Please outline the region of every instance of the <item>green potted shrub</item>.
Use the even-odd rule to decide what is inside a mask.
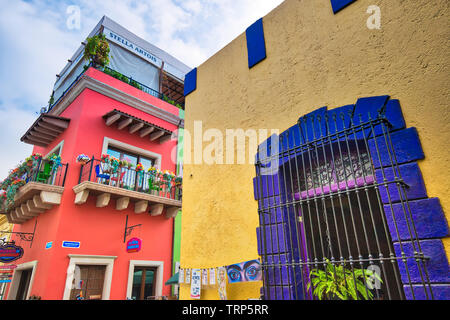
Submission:
[[[84,54],[84,58],[90,62],[95,68],[99,68],[99,67],[103,68],[109,64],[109,55],[110,51],[109,44],[106,39],[105,35],[101,34],[87,39]]]
[[[366,300],[373,300],[373,294],[372,290],[375,289],[373,285],[373,279],[375,279],[382,283],[380,276],[372,270],[362,269],[357,269],[349,270],[340,265],[334,265],[329,262],[329,260],[326,260],[325,270],[319,269],[313,269],[310,273],[310,281],[307,286],[308,291],[312,286],[313,290],[312,293],[320,300],[349,300],[351,299],[356,300],[361,297]]]

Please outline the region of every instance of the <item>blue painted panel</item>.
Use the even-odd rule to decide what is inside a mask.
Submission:
[[[356,1],[357,0],[331,0],[332,10],[333,8],[333,13],[335,14],[350,4]]]
[[[391,126],[390,130],[393,131],[401,129],[405,129],[406,125],[401,108],[399,100],[395,99],[391,100],[389,100],[386,105],[385,115]]]
[[[425,256],[431,258],[425,264],[430,278],[430,282],[434,282],[445,283],[450,282],[450,278],[449,265],[442,241],[438,239],[439,240],[428,240],[420,241],[421,248]],[[420,270],[414,258],[407,259],[407,265],[411,279],[411,283],[421,283],[421,279]],[[402,260],[398,260],[399,269],[401,274],[402,282],[406,284],[409,283],[404,262]],[[413,257],[414,250],[410,242],[405,242],[402,246],[407,257]],[[401,252],[399,243],[394,243],[394,249],[397,256],[401,256]]]
[[[279,224],[261,227],[257,227],[256,231],[257,235],[258,250],[259,256],[266,252],[264,250],[268,253],[282,253],[288,251],[286,245],[287,239],[285,239],[285,233],[283,229],[286,227],[283,222]],[[260,232],[262,228],[265,228],[265,234]],[[265,242],[266,246],[265,247],[263,241],[265,237]],[[260,246],[263,245],[263,247]]]
[[[184,95],[186,96],[192,92],[196,90],[197,84],[197,68],[195,68],[190,71],[190,72],[186,74],[185,78],[184,87]]]
[[[450,284],[434,284],[436,285],[431,285],[431,289],[433,294],[433,300],[450,300]],[[431,300],[430,288],[427,284],[425,287],[422,285],[413,285],[414,295],[414,300]],[[407,285],[409,286],[404,286],[404,290],[405,294],[407,300],[413,300],[412,290],[411,290],[411,286]]]
[[[438,198],[430,198],[421,200],[409,201],[409,207],[411,211],[411,214],[419,239],[440,238],[448,236],[449,232],[447,221]],[[398,232],[402,240],[411,239],[410,233],[408,229],[408,224],[405,219],[405,213],[409,220],[410,218],[409,211],[406,204],[397,203],[392,205],[395,215],[395,221],[397,225]],[[385,205],[384,208],[389,228],[393,241],[398,241],[398,238],[391,210],[390,205]],[[415,236],[411,225],[409,222],[409,226],[414,239]]]
[[[408,200],[418,199],[427,197],[426,187],[418,164],[416,162],[412,163],[406,164],[399,166],[400,174],[403,180],[409,187],[404,189]],[[401,188],[398,188],[396,183],[389,183],[388,187],[391,203],[400,202],[400,195],[404,200],[404,194]],[[386,168],[376,170],[376,178],[377,182],[382,183],[383,181],[383,174],[382,170],[384,171],[384,175],[388,183],[395,180],[393,167],[388,167]],[[380,185],[380,195],[383,203],[389,203],[389,198],[387,192],[386,187]],[[397,179],[399,176],[397,172]]]
[[[261,18],[249,27],[246,31],[246,35],[248,56],[248,62],[249,68],[251,68],[266,58],[266,51],[264,35],[263,24],[263,19]]]
[[[391,136],[392,144],[395,150],[395,154],[397,159],[397,163],[400,164],[424,159],[425,155],[424,155],[418,134],[416,128],[412,127],[412,128],[405,129],[392,133]],[[375,168],[380,168],[382,163],[383,166],[392,165],[386,145],[384,136],[376,137],[368,141],[370,150]],[[381,164],[378,157],[376,147],[378,147],[381,160]]]
[[[359,98],[356,103],[354,108],[352,120],[353,125],[357,125],[379,118],[379,111],[384,113],[389,96],[385,95],[383,96],[379,96]],[[375,135],[379,135],[383,133],[381,125],[375,125],[373,130],[375,133]],[[371,128],[367,128],[364,133],[366,138],[374,135]],[[363,138],[362,131],[356,134],[358,138]],[[351,126],[351,123],[348,124]]]

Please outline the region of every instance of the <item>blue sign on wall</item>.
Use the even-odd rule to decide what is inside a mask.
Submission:
[[[52,242],[47,242],[45,248],[46,249],[50,249],[52,246],[53,242],[51,241]]]
[[[80,248],[80,242],[74,241],[63,241],[62,243],[62,247],[65,248]]]
[[[12,281],[10,280],[0,280],[0,283],[9,283]]]

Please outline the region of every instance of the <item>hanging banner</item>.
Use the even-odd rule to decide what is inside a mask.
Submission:
[[[229,283],[234,283],[254,281],[258,281],[262,280],[262,276],[261,267],[259,260],[252,260],[244,262],[227,266],[227,274]]]
[[[220,298],[220,300],[227,300],[226,289],[226,283],[227,279],[226,272],[226,268],[224,267],[219,267],[218,270],[218,278],[217,276],[218,284],[218,290]]]
[[[208,269],[202,269],[202,285],[206,286],[207,284],[208,286]]]
[[[209,271],[209,276],[210,276],[209,280],[210,280],[209,284],[211,285],[215,285],[216,283],[216,269],[214,268],[210,268]]]
[[[4,243],[4,244],[0,246],[0,262],[8,263],[19,259],[23,256],[24,251],[22,247],[18,246],[17,246],[13,243]]]
[[[132,52],[142,58],[151,63],[157,67],[160,68],[162,64],[162,60],[158,58],[149,52],[127,39],[104,27],[104,32],[103,32],[106,37],[106,39]]]
[[[201,270],[199,269],[193,269],[192,272],[191,291],[191,295],[189,296],[193,299],[200,299],[201,289]]]
[[[179,272],[179,283],[184,283],[184,269],[181,269],[180,267]]]
[[[188,285],[190,282],[190,276],[191,272],[190,274],[191,270],[190,269],[186,269],[185,271],[186,273],[185,275],[186,281],[185,281]]]

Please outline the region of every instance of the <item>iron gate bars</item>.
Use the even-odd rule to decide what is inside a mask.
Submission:
[[[257,230],[258,246],[263,272],[263,296],[268,299],[406,299],[405,289],[410,288],[410,298],[415,299],[411,272],[418,273],[427,299],[434,299],[426,266],[426,259],[421,249],[406,193],[408,186],[404,181],[400,172],[389,129],[391,125],[381,111],[376,118],[348,115],[344,113],[306,116],[298,120],[301,143],[294,144],[288,131],[279,137],[273,136],[264,144],[259,147],[256,162],[256,173],[260,226]],[[380,196],[380,189],[386,190],[394,187],[398,194],[403,216],[409,236],[406,240],[400,236],[398,223],[390,193],[386,192],[388,199],[387,203],[383,203]],[[381,179],[375,173],[374,161],[380,165]],[[387,171],[394,173],[394,179],[387,179]]]

